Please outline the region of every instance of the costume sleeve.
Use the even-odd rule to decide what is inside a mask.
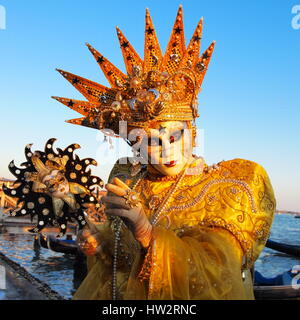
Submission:
[[[156,299],[160,300],[169,299],[183,300],[192,299],[206,300],[217,299],[247,299],[246,294],[241,277],[241,262],[239,251],[232,247],[234,240],[229,233],[225,232],[198,227],[192,228],[180,238],[172,231],[159,227],[154,227],[153,239],[139,277],[145,281],[149,281],[149,286],[148,299]]]
[[[221,176],[228,171],[232,172],[229,179],[225,179],[221,189],[223,206],[223,211],[217,215],[219,226],[227,230],[233,234],[239,242],[242,249],[244,258],[243,267],[245,269],[251,268],[263,249],[268,238],[273,220],[276,207],[276,202],[272,186],[268,175],[265,169],[260,165],[252,161],[241,159],[235,159],[225,162],[222,166]]]
[[[254,201],[256,205],[255,210],[252,215],[254,224],[252,240],[253,241],[252,252],[252,256],[248,262],[251,268],[265,246],[266,242],[269,237],[272,224],[276,208],[276,201],[273,189],[271,182],[267,173],[263,167],[257,164],[255,170],[256,176],[257,178],[252,180],[251,187],[253,191]]]
[[[266,171],[259,165],[250,161],[239,159],[222,164],[221,170],[212,175],[198,191],[195,198],[200,194],[202,201],[189,212],[178,213],[177,217],[181,217],[182,234],[159,226],[154,227],[153,238],[139,278],[149,282],[149,290],[148,299],[246,299],[253,298],[253,291],[251,282],[247,285],[243,282],[241,274],[244,269],[248,272],[262,250],[269,235],[276,204],[272,187]]]

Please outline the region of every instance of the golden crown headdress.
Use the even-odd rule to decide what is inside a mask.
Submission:
[[[110,88],[65,71],[57,69],[74,87],[86,97],[88,101],[82,101],[58,97],[53,98],[81,114],[82,118],[68,120],[69,123],[100,129],[110,129],[118,136],[119,121],[127,121],[131,127],[144,127],[148,125],[150,120],[164,121],[171,120],[191,121],[198,117],[198,105],[197,98],[214,49],[214,41],[200,57],[200,47],[203,19],[200,20],[187,48],[185,44],[182,7],[180,6],[165,54],[162,54],[155,30],[148,9],[146,9],[146,19],[144,53],[144,62],[117,26],[117,32],[127,72],[127,76],[89,44],[87,45],[111,86]]]

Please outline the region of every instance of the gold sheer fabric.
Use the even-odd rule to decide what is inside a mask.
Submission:
[[[269,234],[275,208],[275,200],[272,188],[266,171],[256,163],[241,158],[219,163],[219,169],[197,175],[187,175],[173,196],[162,217],[153,229],[153,236],[149,247],[145,252],[134,238],[132,233],[126,225],[122,225],[117,267],[117,299],[175,299],[179,300],[192,299],[254,299],[250,270],[264,246]],[[104,253],[100,256],[88,258],[89,273],[74,296],[74,299],[112,299],[112,266],[114,242],[114,233],[111,221],[98,227],[102,235],[106,240]],[[137,190],[140,194],[141,200],[146,213],[150,219],[155,211],[155,203],[159,203],[174,181],[154,180],[143,179]],[[121,165],[117,163],[113,168],[110,178],[117,175],[124,178],[130,186],[135,182],[129,178],[129,165]],[[196,166],[198,159],[190,166]],[[241,278],[244,270],[245,280]]]

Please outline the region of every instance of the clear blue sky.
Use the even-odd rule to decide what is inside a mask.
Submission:
[[[216,49],[199,98],[201,116],[197,124],[204,133],[204,157],[209,164],[238,157],[258,162],[268,171],[276,194],[279,209],[300,210],[300,152],[299,148],[300,128],[299,76],[300,30],[292,29],[291,22],[293,15],[291,11],[296,2],[287,0],[228,1],[218,0],[203,1],[197,0],[140,1],[64,0],[0,0],[0,4],[6,8],[6,30],[0,30],[0,105],[1,111],[0,176],[11,177],[7,169],[10,160],[15,159],[17,164],[24,160],[23,147],[28,143],[34,143],[33,149],[41,149],[48,138],[54,137],[58,138],[57,146],[61,147],[76,141],[83,147],[77,154],[96,158],[101,166],[94,171],[105,179],[114,159],[129,151],[120,142],[113,151],[101,143],[103,136],[95,130],[68,124],[63,121],[78,115],[49,97],[53,95],[74,98],[81,98],[74,88],[55,71],[57,67],[105,84],[105,80],[92,56],[84,43],[88,42],[124,71],[123,64],[115,29],[117,24],[143,57],[144,20],[145,8],[149,7],[163,51],[165,49],[179,4],[183,4],[186,38],[188,42],[200,17],[204,16],[204,24],[202,49],[206,48],[212,40],[216,40]],[[115,154],[120,149],[119,155]]]

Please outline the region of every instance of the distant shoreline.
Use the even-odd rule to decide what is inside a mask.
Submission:
[[[293,211],[281,210],[277,210],[274,212],[280,214],[284,214],[299,215],[300,217],[300,212]]]

